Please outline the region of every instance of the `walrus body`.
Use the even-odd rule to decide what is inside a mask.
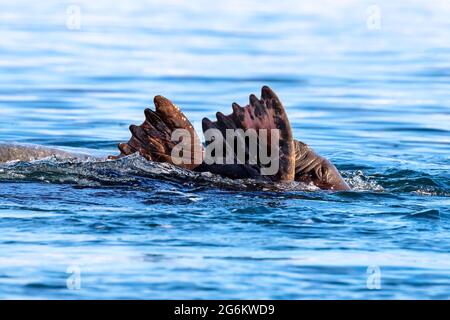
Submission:
[[[24,144],[20,144],[0,143],[0,162],[17,161],[31,161],[41,159],[52,156],[57,156],[63,158],[78,157],[82,156],[56,149],[35,145]]]
[[[130,129],[132,136],[128,142],[119,144],[120,155],[109,158],[116,158],[138,153],[150,161],[167,162],[191,170],[199,172],[209,172],[233,179],[244,179],[248,178],[270,182],[279,182],[300,181],[313,184],[322,189],[331,190],[346,190],[350,189],[334,165],[328,160],[314,152],[309,146],[293,138],[291,127],[285,110],[280,100],[271,89],[266,86],[262,88],[260,100],[254,95],[250,95],[249,104],[244,108],[233,102],[232,107],[233,112],[227,116],[219,112],[216,114],[217,120],[212,121],[204,117],[202,124],[204,133],[210,129],[215,129],[225,138],[227,130],[255,130],[260,135],[267,130],[278,129],[279,135],[276,146],[279,155],[277,159],[279,165],[276,173],[271,175],[263,175],[265,165],[257,156],[254,163],[247,160],[251,157],[248,142],[244,139],[246,157],[244,162],[237,161],[230,165],[223,161],[216,163],[208,163],[203,160],[204,147],[192,125],[184,114],[169,100],[161,96],[156,96],[154,100],[156,110],[145,109],[145,121],[139,126],[131,125]],[[53,155],[67,158],[78,156],[64,151],[36,146],[0,144],[0,162],[15,160],[26,161],[43,158]],[[172,135],[177,129],[182,129],[188,132],[190,137],[188,144],[190,153],[182,155],[184,159],[193,160],[182,163],[175,163],[171,153],[178,143],[172,139]],[[268,142],[269,146],[274,143],[269,137]]]
[[[309,146],[293,138],[291,127],[285,110],[279,98],[269,87],[264,86],[261,91],[261,100],[252,94],[249,98],[249,104],[243,108],[236,103],[232,104],[232,113],[226,116],[220,112],[216,113],[217,121],[212,121],[204,117],[202,124],[204,133],[210,129],[217,129],[225,139],[227,129],[235,130],[239,129],[244,130],[279,129],[279,135],[279,171],[273,175],[262,175],[263,164],[258,160],[255,164],[246,163],[223,164],[224,162],[210,164],[203,162],[193,165],[179,165],[187,169],[202,172],[209,172],[234,179],[250,178],[272,182],[278,182],[301,181],[307,183],[312,183],[322,189],[331,190],[349,190],[349,187],[333,164],[313,151]],[[193,133],[192,146],[197,146],[196,150],[202,149],[198,137],[186,116],[172,102],[161,96],[156,96],[154,100],[156,111],[145,109],[146,120],[139,126],[129,126],[132,136],[128,142],[119,144],[120,153],[119,157],[132,154],[137,152],[149,160],[172,163],[171,154],[175,143],[169,138],[173,131],[179,129],[185,129]],[[197,154],[191,153],[191,159],[196,158]],[[246,154],[250,146],[246,145]]]

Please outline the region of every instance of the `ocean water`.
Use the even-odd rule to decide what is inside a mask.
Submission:
[[[129,1],[113,4],[108,1],[0,1],[0,141],[40,144],[100,156],[117,154],[117,143],[129,140],[128,124],[141,123],[154,95],[163,94],[177,103],[200,131],[202,117],[213,117],[216,111],[229,112],[234,101],[245,105],[250,93],[258,93],[263,85],[269,85],[276,91],[286,107],[295,136],[335,163],[354,190],[345,192],[245,189],[237,182],[190,174],[166,165],[158,165],[134,156],[114,162],[51,158],[29,163],[0,164],[0,299],[108,299],[214,299],[243,298],[266,299],[450,299],[450,18],[449,1],[264,1]]]

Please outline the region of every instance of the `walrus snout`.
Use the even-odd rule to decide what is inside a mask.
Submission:
[[[322,189],[339,191],[346,190],[350,190],[350,188],[340,174],[336,167],[327,159],[319,155],[306,144],[297,140],[294,141],[296,154],[295,161],[295,180],[307,183],[313,182],[312,183]]]

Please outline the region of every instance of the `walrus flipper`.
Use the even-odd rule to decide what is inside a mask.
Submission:
[[[227,129],[240,129],[248,133],[250,128],[260,137],[262,133],[261,129],[265,129],[267,133],[266,141],[267,145],[262,146],[259,139],[258,142],[259,147],[267,148],[271,151],[271,129],[278,129],[279,155],[275,160],[278,161],[278,170],[275,174],[268,176],[272,181],[293,181],[295,176],[295,151],[291,127],[285,110],[281,102],[275,93],[269,87],[263,86],[261,93],[261,100],[252,94],[249,98],[249,104],[243,108],[236,103],[232,104],[233,112],[229,115],[224,115],[219,112],[216,115],[217,121],[212,121],[204,117],[202,122],[203,130],[206,137],[206,131],[210,129],[217,129],[221,132],[225,142],[227,135]],[[248,151],[251,150],[248,142],[244,136],[236,136],[237,140],[241,139],[242,143],[245,147],[245,163],[240,162],[236,157],[237,153],[236,146],[234,150],[235,154],[235,164],[224,164],[226,170],[230,170],[232,176],[234,171],[239,172],[247,172],[251,177],[255,178],[261,175],[261,169],[265,166],[258,155]],[[225,169],[220,168],[221,172]],[[252,163],[250,159],[254,160]]]
[[[119,144],[120,156],[126,156],[138,152],[148,160],[160,162],[166,162],[178,165],[184,168],[192,170],[200,164],[202,159],[202,144],[192,125],[180,109],[169,100],[161,96],[154,97],[155,111],[149,109],[145,109],[145,121],[139,126],[131,125],[130,129],[132,136],[128,142]],[[172,133],[178,129],[184,129],[190,136],[191,153],[187,155],[182,154],[183,159],[188,160],[183,163],[174,163],[174,159],[172,156],[172,149],[181,141],[172,141]]]
[[[302,181],[308,183],[312,182],[315,185],[322,189],[331,190],[350,190],[350,188],[344,180],[337,169],[330,161],[314,152],[309,146],[300,141],[294,140],[295,150],[295,181]]]

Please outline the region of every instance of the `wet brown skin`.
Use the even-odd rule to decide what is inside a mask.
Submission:
[[[318,187],[325,190],[334,190],[339,191],[350,190],[350,188],[344,180],[335,166],[330,161],[314,152],[309,146],[298,140],[294,140],[295,148],[295,181],[302,181],[306,183],[312,183]]]
[[[312,183],[322,189],[331,190],[346,190],[350,189],[332,163],[326,159],[318,155],[304,143],[293,139],[291,127],[285,110],[278,97],[269,87],[265,86],[261,92],[261,100],[252,94],[249,99],[249,105],[242,107],[234,102],[232,106],[233,112],[226,116],[219,112],[216,115],[217,121],[212,121],[206,118],[202,119],[203,131],[213,128],[219,129],[225,137],[225,129],[256,129],[279,129],[280,134],[279,147],[279,172],[274,176],[263,176],[260,172],[261,165],[239,164],[210,164],[203,163],[199,165],[191,164],[182,164],[181,167],[199,172],[209,172],[234,179],[250,178],[268,181],[301,181],[307,183]],[[154,100],[156,111],[145,109],[146,120],[139,126],[129,126],[132,136],[128,142],[119,144],[120,156],[129,155],[138,152],[148,160],[172,163],[171,156],[171,151],[178,141],[171,141],[171,134],[176,129],[187,129],[193,138],[191,142],[192,150],[202,150],[200,141],[192,125],[184,114],[169,100],[161,96],[156,96]],[[191,160],[202,155],[196,154],[191,154]]]
[[[176,105],[164,97],[160,96],[154,97],[155,111],[148,109],[144,111],[146,119],[140,126],[131,125],[130,129],[132,136],[128,142],[119,144],[119,149],[121,153],[119,157],[139,152],[142,156],[151,161],[172,163],[171,153],[173,148],[180,141],[171,141],[171,135],[174,130],[179,129],[187,129],[191,135],[191,145],[192,155],[187,155],[191,160],[191,164],[183,164],[182,167],[192,170],[199,165],[194,162],[196,156],[201,161],[203,148],[201,142],[192,125],[187,118]]]
[[[225,130],[228,129],[254,129],[257,133],[261,129],[278,129],[280,134],[279,145],[279,168],[278,172],[275,176],[269,177],[274,181],[290,181],[294,180],[295,170],[295,152],[291,128],[287,115],[283,106],[276,94],[268,87],[264,86],[261,91],[261,100],[252,94],[249,98],[249,104],[243,108],[236,103],[232,104],[233,113],[226,116],[219,112],[216,115],[217,121],[212,121],[205,117],[202,122],[203,127],[203,131],[213,128],[220,129],[224,138],[226,135]],[[270,148],[270,135],[267,139]],[[257,159],[259,167],[260,166],[259,159]]]

